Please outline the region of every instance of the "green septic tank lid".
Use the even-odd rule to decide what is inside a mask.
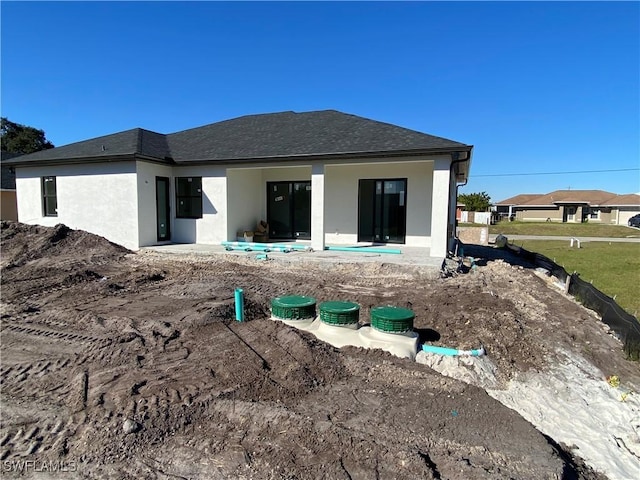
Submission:
[[[324,323],[338,325],[343,325],[356,324],[359,319],[359,312],[360,308],[358,304],[352,302],[336,301],[328,301],[320,304],[320,318]]]
[[[301,319],[306,319],[314,317],[316,312],[316,299],[312,297],[300,296],[293,295],[295,296],[286,296],[274,298],[271,303],[273,316],[282,319],[290,319],[294,320]]]
[[[371,309],[371,324],[374,329],[384,332],[397,333],[402,333],[413,330],[413,321],[415,317],[414,312],[405,308],[390,306],[379,306]]]

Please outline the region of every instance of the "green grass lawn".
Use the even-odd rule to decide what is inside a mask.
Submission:
[[[581,242],[581,248],[570,247],[568,241],[524,240],[515,240],[513,243],[529,251],[536,252],[546,256],[565,268],[568,273],[578,272],[581,279],[590,282],[601,291],[611,297],[615,297],[616,302],[627,311],[637,317],[640,313],[640,244],[636,243],[594,242]]]
[[[494,225],[489,225],[489,234],[503,234],[508,237],[508,235],[530,235],[590,237],[605,237],[618,238],[633,237],[640,238],[640,229],[631,228],[626,226],[616,225],[609,225],[593,223],[564,223],[504,221]]]

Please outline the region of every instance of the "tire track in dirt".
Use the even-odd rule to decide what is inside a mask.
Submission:
[[[55,417],[51,417],[46,420],[38,419],[14,423],[5,428],[5,432],[0,440],[0,461],[15,459],[26,459],[36,457],[41,460],[48,459],[56,459],[66,456],[69,450],[68,444],[70,439],[76,434],[84,418],[80,415],[71,415],[66,419]]]
[[[52,338],[73,342],[100,343],[105,345],[111,343],[110,339],[103,338],[84,334],[63,332],[47,328],[39,327],[32,324],[28,326],[11,322],[4,321],[0,332],[9,331],[13,333],[21,334],[27,336],[31,336]]]

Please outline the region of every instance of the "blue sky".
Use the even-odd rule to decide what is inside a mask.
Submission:
[[[459,193],[487,192],[495,202],[520,193],[544,193],[558,189],[600,189],[618,193],[640,193],[640,3],[636,2],[258,2],[103,2],[1,2],[1,114],[13,121],[43,129],[54,144],[61,145],[136,127],[169,133],[243,115],[269,112],[335,109],[475,145],[470,182]]]

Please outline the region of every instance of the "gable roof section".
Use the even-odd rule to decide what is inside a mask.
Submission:
[[[158,160],[163,160],[170,155],[165,135],[138,128],[91,139],[37,152],[22,156],[10,163],[35,164],[42,162],[53,163],[57,161],[112,160],[121,158],[138,156],[142,158],[150,158]]]
[[[469,150],[468,145],[397,126],[331,110],[300,113],[290,112],[245,116],[168,135],[169,143],[174,159],[177,163],[194,161],[233,160],[285,157],[340,155],[380,152],[378,153],[418,150]]]
[[[393,125],[331,110],[298,113],[286,112],[244,116],[166,135],[138,128],[38,152],[24,156],[14,163],[24,165],[31,164],[82,161],[105,161],[129,158],[139,158],[179,164],[188,164],[197,162],[230,161],[318,156],[345,156],[362,154],[445,153],[460,151],[471,152],[472,146]]]
[[[499,206],[508,205],[519,205],[531,201],[535,199],[543,196],[545,194],[520,194],[515,196],[501,201],[496,203],[495,205],[501,205]]]

